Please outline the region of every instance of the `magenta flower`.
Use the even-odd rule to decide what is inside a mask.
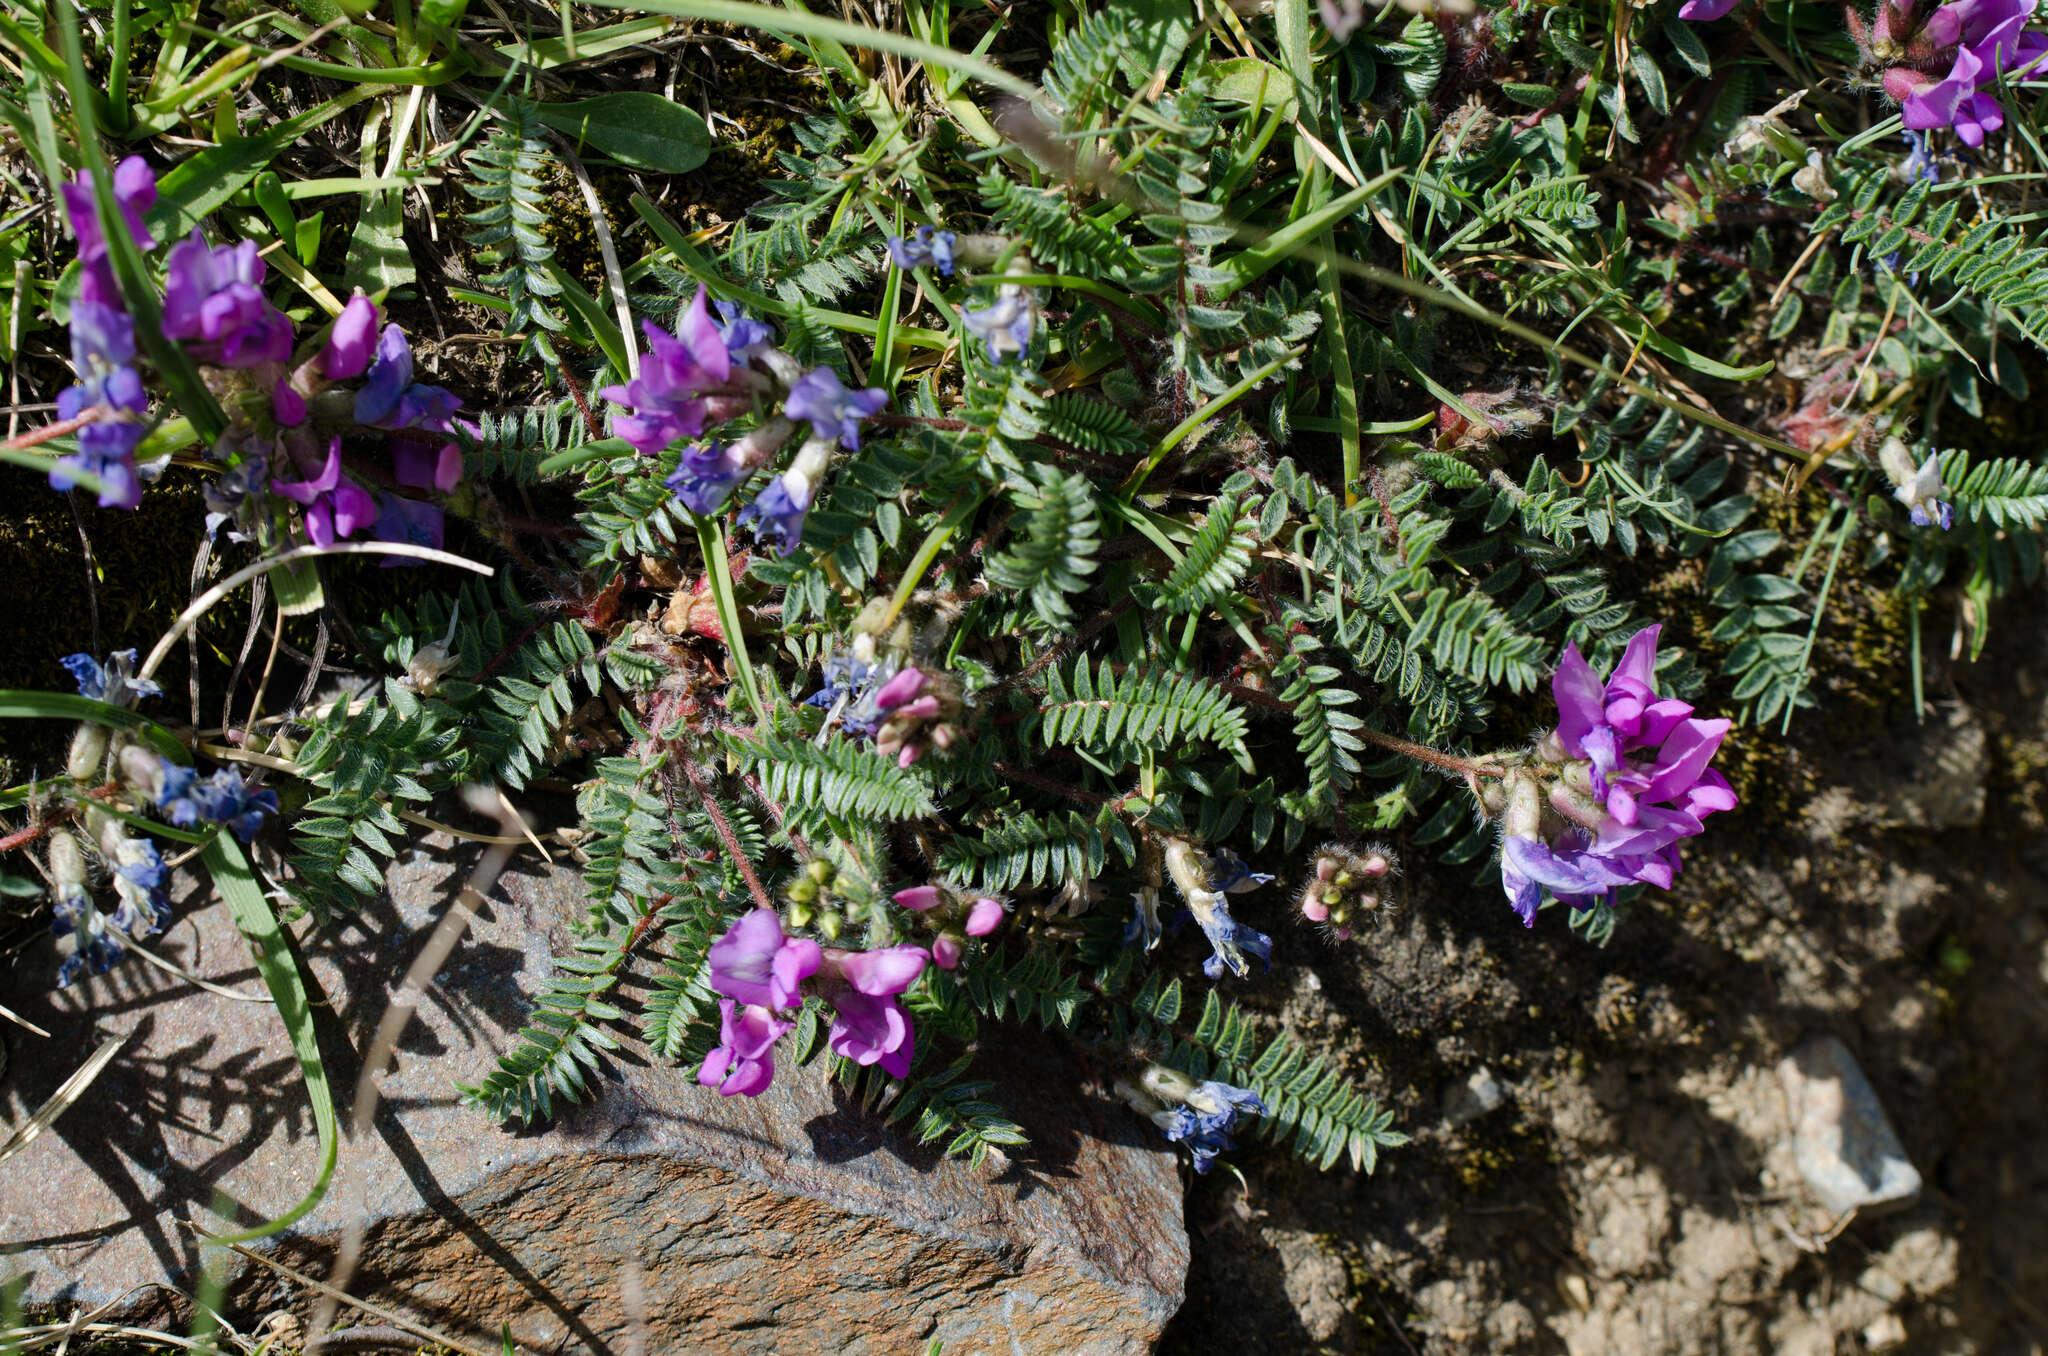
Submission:
[[[740,918],[708,952],[713,990],[745,1004],[779,1010],[795,1006],[801,999],[799,984],[820,970],[822,951],[815,941],[784,936],[780,916],[772,909],[757,909]]]
[[[358,289],[335,321],[320,357],[320,374],[329,382],[351,380],[367,370],[378,349],[378,308]]]
[[[1986,80],[1987,63],[1971,49],[1958,48],[1948,77],[1913,90],[1904,100],[1903,119],[1906,128],[1921,131],[1951,126],[1959,139],[1972,148],[1981,147],[1987,135],[2000,129],[2004,120],[2002,108],[1991,95],[1975,92]]]
[[[778,1018],[768,1008],[752,1005],[742,1007],[729,997],[721,1000],[721,1043],[709,1052],[699,1071],[698,1080],[703,1086],[714,1087],[724,1096],[758,1096],[770,1085],[774,1073],[772,1051],[776,1042],[793,1027],[793,1023]]]
[[[1739,0],[1689,0],[1679,9],[1679,17],[1686,20],[1702,22],[1717,20],[1723,17],[1735,7]]]
[[[1725,777],[1707,766],[1733,722],[1695,719],[1690,704],[1658,695],[1653,685],[1659,625],[1633,635],[1613,673],[1603,681],[1573,646],[1568,646],[1552,682],[1560,722],[1538,751],[1558,773],[1543,806],[1531,781],[1517,772],[1525,798],[1517,805],[1513,778],[1501,866],[1504,890],[1525,923],[1532,925],[1542,886],[1576,910],[1590,907],[1622,885],[1641,883],[1669,888],[1681,864],[1676,843],[1702,832],[1706,815],[1733,808],[1738,801]]]
[[[198,361],[220,367],[242,369],[285,360],[291,353],[294,326],[262,293],[260,285],[267,271],[252,239],[231,246],[209,247],[196,227],[188,237],[172,248],[167,259],[162,326],[164,335],[183,344]]]
[[[935,907],[945,898],[939,887],[932,885],[924,885],[897,891],[892,897],[894,902],[905,909],[915,912],[925,912]]]
[[[828,1046],[836,1053],[864,1066],[878,1063],[893,1077],[906,1077],[914,1049],[914,1029],[910,1016],[897,999],[921,974],[931,955],[914,946],[898,946],[865,952],[825,951],[823,964],[824,994],[837,1012],[828,1034]]]
[[[676,336],[647,319],[641,323],[649,347],[638,376],[623,386],[606,387],[599,393],[606,399],[634,411],[612,417],[613,432],[645,455],[655,455],[677,440],[701,434],[707,418],[705,395],[724,386],[731,377],[732,357],[718,324],[710,314],[708,292],[702,288],[681,318]]]
[[[327,460],[319,477],[301,482],[272,481],[272,491],[305,506],[306,533],[315,545],[326,547],[338,538],[346,538],[377,520],[378,512],[375,500],[365,491],[342,476],[339,437],[331,441]]]

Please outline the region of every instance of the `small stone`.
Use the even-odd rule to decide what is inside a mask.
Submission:
[[[1794,1159],[1801,1175],[1825,1207],[1839,1216],[1854,1210],[1867,1215],[1897,1208],[1918,1199],[1922,1176],[1910,1162],[1870,1084],[1848,1049],[1834,1036],[1809,1039],[1778,1064],[1778,1075],[1785,1091],[1792,1130]]]
[[[1505,1103],[1505,1095],[1498,1082],[1486,1067],[1482,1066],[1462,1080],[1449,1084],[1443,1094],[1443,1117],[1449,1128],[1459,1128],[1497,1109]]]

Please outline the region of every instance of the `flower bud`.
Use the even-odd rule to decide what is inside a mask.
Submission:
[[[788,898],[797,904],[806,905],[814,902],[819,898],[820,892],[818,885],[807,875],[799,875],[790,882],[785,891]]]
[[[73,737],[66,765],[66,772],[73,780],[81,782],[95,782],[108,748],[108,732],[105,727],[89,722],[80,725]]]
[[[892,897],[895,903],[908,910],[915,912],[925,912],[937,906],[942,900],[942,892],[937,886],[924,885],[905,889],[895,893]]]
[[[1506,779],[1506,806],[1504,814],[1504,832],[1506,836],[1534,839],[1540,834],[1542,800],[1539,787],[1534,779],[1519,770],[1510,773]]]
[[[830,862],[820,858],[814,858],[806,866],[807,873],[818,886],[823,887],[830,885],[835,878],[836,873]]]
[[[964,927],[967,934],[972,937],[988,936],[1000,926],[1004,916],[1003,906],[997,899],[983,897],[975,900],[969,911]]]
[[[75,835],[67,831],[51,834],[48,850],[48,867],[59,896],[75,891],[83,890],[88,877],[87,866],[81,845]]]
[[[163,760],[161,756],[139,744],[129,743],[121,748],[117,756],[117,764],[122,780],[140,796],[152,802],[158,798],[163,782]]]
[[[1608,816],[1605,805],[1588,794],[1562,784],[1552,786],[1549,795],[1549,803],[1558,813],[1571,822],[1590,830],[1597,830]]]
[[[818,929],[829,940],[837,940],[843,929],[843,920],[837,912],[822,912],[817,919]]]
[[[941,934],[933,940],[930,949],[933,962],[944,970],[951,971],[957,967],[964,953],[962,941],[950,934]]]
[[[1197,1085],[1194,1080],[1174,1069],[1155,1063],[1149,1063],[1140,1076],[1140,1086],[1144,1091],[1166,1104],[1183,1103],[1196,1091]]]

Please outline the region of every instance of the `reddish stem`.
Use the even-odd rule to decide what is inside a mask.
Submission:
[[[22,450],[79,430],[97,421],[107,413],[107,406],[95,405],[76,416],[42,426],[1,443],[0,447],[10,450]]]

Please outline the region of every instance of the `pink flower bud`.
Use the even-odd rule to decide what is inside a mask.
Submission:
[[[923,689],[926,680],[922,672],[913,666],[902,670],[892,677],[875,695],[876,704],[881,710],[892,711],[915,698]]]
[[[975,900],[969,912],[965,925],[965,930],[969,936],[979,937],[989,935],[1001,924],[1004,914],[1003,905],[993,898],[982,897]]]
[[[930,718],[937,715],[940,709],[938,699],[931,695],[925,695],[896,709],[895,716],[914,719]]]
[[[941,902],[942,893],[938,887],[929,885],[905,888],[892,896],[895,903],[908,910],[915,912],[924,912],[931,909]]]
[[[942,934],[933,940],[931,947],[931,955],[934,963],[941,969],[949,971],[956,969],[963,955],[963,946],[959,940],[947,934]]]
[[[1318,899],[1311,898],[1303,902],[1301,909],[1303,915],[1313,922],[1321,923],[1327,920],[1330,912],[1329,907]]]
[[[922,744],[914,742],[910,742],[903,745],[897,759],[899,768],[906,769],[912,765],[922,753]]]

